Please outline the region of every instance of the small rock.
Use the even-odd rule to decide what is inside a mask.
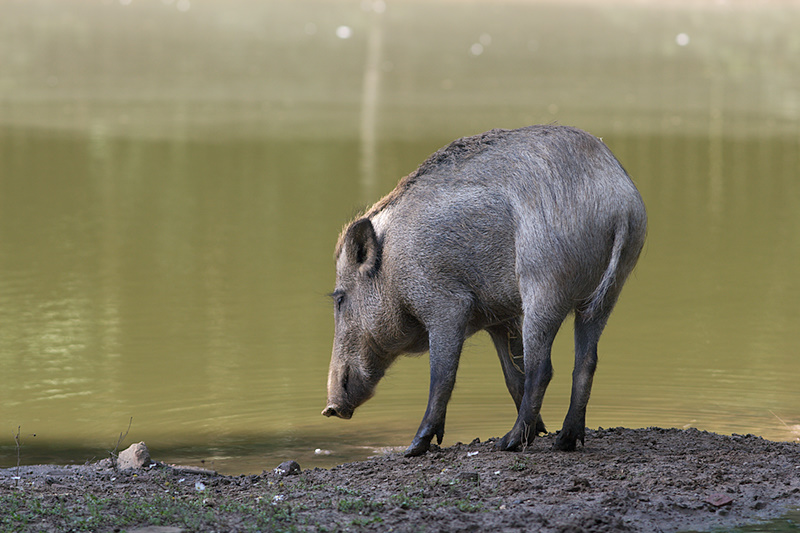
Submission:
[[[149,465],[151,462],[150,454],[144,442],[139,442],[132,445],[118,454],[117,465],[119,469],[135,469],[142,468]]]
[[[296,461],[290,460],[282,463],[277,467],[274,470],[275,473],[281,476],[296,475],[301,472],[301,467]]]

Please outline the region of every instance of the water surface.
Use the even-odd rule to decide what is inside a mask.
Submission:
[[[114,2],[72,0],[11,2],[0,24],[0,280],[0,431],[0,465],[17,464],[14,436],[19,427],[22,463],[83,461],[108,455],[133,418],[125,443],[144,440],[158,460],[210,465],[224,472],[259,472],[291,457],[305,466],[337,464],[410,442],[427,401],[427,357],[401,359],[350,422],[321,418],[332,333],[333,247],[342,225],[438,148],[457,137],[490,129],[556,121],[590,130],[609,145],[635,180],[649,209],[649,240],[600,344],[600,363],[586,420],[590,427],[692,427],[724,433],[753,433],[777,440],[800,439],[800,342],[795,332],[800,321],[800,43],[800,10],[795,4],[662,6],[647,4],[392,2]],[[448,416],[445,444],[503,435],[516,415],[487,335],[478,334],[467,344]],[[556,374],[542,408],[546,424],[557,430],[568,408],[572,325],[567,321],[553,351]],[[345,25],[351,37],[336,36]]]

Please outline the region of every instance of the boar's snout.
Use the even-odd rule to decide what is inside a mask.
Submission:
[[[344,410],[333,405],[329,405],[322,411],[322,415],[328,417],[335,416],[344,419],[351,419],[353,412],[347,412]]]
[[[350,419],[353,415],[355,409],[372,396],[376,383],[381,374],[370,374],[358,366],[361,360],[357,357],[351,357],[352,361],[344,361],[334,352],[329,371],[327,405],[322,414],[328,417],[334,416],[344,419]]]

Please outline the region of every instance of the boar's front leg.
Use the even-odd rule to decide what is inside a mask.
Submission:
[[[406,457],[422,455],[427,452],[433,437],[437,436],[437,442],[441,444],[444,432],[446,408],[454,387],[461,352],[465,334],[465,329],[463,325],[447,327],[437,327],[429,332],[430,370],[430,381],[429,398],[425,414],[418,430],[411,444],[405,452]]]

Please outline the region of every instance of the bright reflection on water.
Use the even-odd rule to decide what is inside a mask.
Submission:
[[[292,457],[305,467],[338,463],[409,443],[426,405],[427,358],[400,360],[351,422],[321,418],[332,333],[332,248],[342,225],[440,146],[463,134],[557,120],[601,135],[633,176],[649,208],[650,228],[646,249],[602,340],[588,426],[693,427],[725,433],[753,433],[777,440],[800,439],[800,342],[797,338],[800,256],[800,10],[785,3],[755,7],[702,4],[681,8],[622,3],[595,4],[406,2],[102,2],[41,0],[8,4],[0,24],[0,298],[0,432],[0,467],[17,464],[13,435],[20,426],[23,463],[88,460],[105,456],[134,417],[126,443],[145,440],[156,459],[211,466],[226,472],[259,472]],[[502,435],[513,425],[514,411],[488,338],[477,334],[466,346],[444,444]],[[555,373],[542,414],[550,429],[559,429],[569,398],[571,324],[566,324],[555,345]]]

